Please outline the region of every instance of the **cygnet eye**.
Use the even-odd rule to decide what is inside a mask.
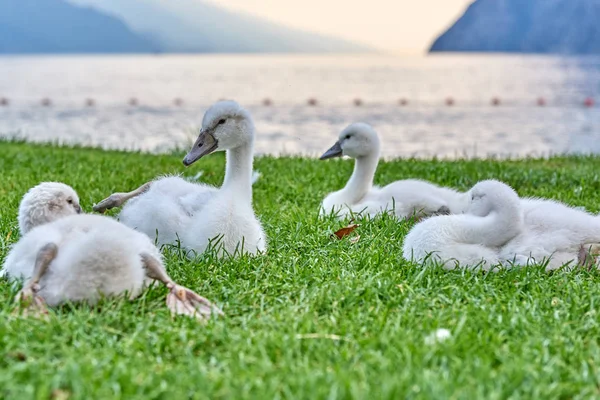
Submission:
[[[350,139],[352,137],[350,136],[352,135],[348,134],[343,138],[346,140]]]
[[[220,125],[225,124],[226,120],[227,119],[221,119],[218,121],[218,125]]]
[[[73,199],[72,198],[68,198],[67,201],[68,202],[66,203],[73,204]]]

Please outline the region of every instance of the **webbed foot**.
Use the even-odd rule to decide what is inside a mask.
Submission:
[[[114,193],[94,206],[92,207],[95,212],[103,213],[108,210],[114,208],[122,206],[126,202],[130,199],[134,197],[138,196],[148,191],[150,187],[152,182],[147,182],[136,189],[130,192],[126,193]]]
[[[20,313],[26,316],[31,316],[39,318],[44,318],[48,316],[48,311],[44,299],[38,295],[40,288],[39,283],[47,271],[50,264],[58,254],[58,247],[55,243],[49,242],[42,247],[37,253],[32,276],[24,285],[15,298],[17,305],[16,313]]]
[[[17,306],[14,313],[23,315],[27,317],[31,317],[45,319],[48,315],[48,311],[44,299],[36,293],[40,289],[38,284],[30,286],[26,286],[16,295],[15,299]]]
[[[108,210],[114,208],[119,207],[125,202],[124,197],[125,199],[124,193],[114,193],[107,198],[101,201],[97,204],[93,206],[93,211],[100,213],[104,213]]]
[[[597,268],[600,260],[600,243],[586,243],[588,244],[583,244],[580,248],[578,256],[578,265],[584,267],[590,270],[593,268]]]
[[[184,287],[173,283],[167,284],[170,292],[168,293],[166,302],[168,307],[174,315],[187,315],[203,321],[209,319],[213,314],[218,315],[223,315],[222,311],[207,299]]]

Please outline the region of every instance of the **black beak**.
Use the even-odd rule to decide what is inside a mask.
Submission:
[[[341,146],[341,142],[337,141],[334,145],[323,154],[319,159],[322,160],[338,157],[341,157],[343,154],[343,150]]]
[[[76,205],[75,208],[75,209],[77,213],[77,214],[81,214],[82,213],[82,209],[80,205]]]
[[[183,163],[186,167],[189,166],[204,156],[209,154],[215,151],[218,146],[218,142],[210,132],[206,131],[201,131],[199,135],[192,148],[184,158]]]

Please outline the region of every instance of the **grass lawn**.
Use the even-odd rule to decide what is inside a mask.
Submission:
[[[318,217],[318,205],[326,193],[343,186],[354,164],[349,160],[318,161],[313,159],[260,157],[254,164],[263,176],[254,186],[254,205],[270,238],[267,255],[222,260],[207,254],[194,261],[185,260],[176,249],[166,249],[167,268],[174,279],[221,305],[227,316],[202,325],[185,317],[172,319],[164,303],[165,288],[154,288],[133,302],[120,299],[105,300],[95,307],[80,306],[55,309],[48,323],[11,315],[16,289],[0,280],[0,397],[8,399],[125,398],[129,399],[246,398],[334,399],[339,398],[421,398],[425,399],[588,398],[600,396],[600,276],[595,272],[548,274],[537,268],[491,274],[423,269],[401,259],[402,241],[411,224],[384,217],[361,222],[359,242],[330,240],[330,234],[344,223]],[[0,147],[0,261],[19,236],[16,219],[18,203],[26,190],[41,181],[57,180],[72,185],[79,193],[85,210],[115,190],[132,189],[158,175],[181,172],[190,177],[203,170],[202,180],[219,186],[224,174],[224,156],[215,154],[184,170],[180,154],[160,156],[1,142]],[[561,157],[548,160],[499,161],[394,161],[380,164],[376,182],[383,184],[402,178],[421,178],[465,190],[481,179],[496,178],[511,184],[522,195],[547,196],[600,212],[600,157]],[[453,337],[441,343],[425,344],[425,338],[439,327],[450,330]]]

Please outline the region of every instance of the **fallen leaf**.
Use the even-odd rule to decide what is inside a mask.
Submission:
[[[350,234],[358,227],[359,227],[359,224],[351,224],[334,232],[334,235],[339,239],[341,239],[346,236]]]
[[[71,393],[69,391],[61,389],[56,389],[51,392],[51,394],[50,398],[54,400],[67,400],[71,397]]]
[[[15,351],[7,354],[8,357],[18,361],[26,361],[27,359],[27,357],[25,353],[19,351]]]

